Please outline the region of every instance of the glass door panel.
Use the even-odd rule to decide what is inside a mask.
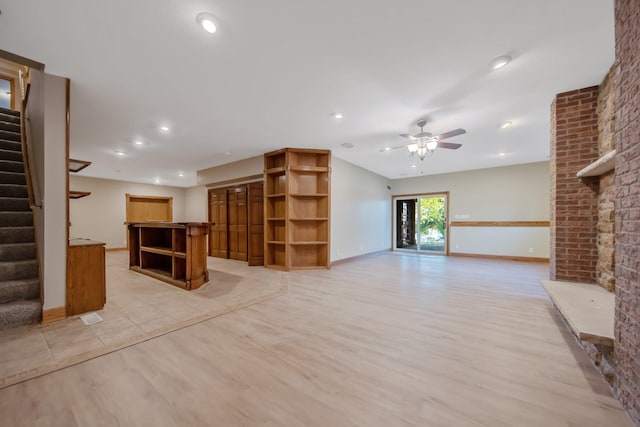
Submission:
[[[417,199],[396,200],[396,248],[401,249],[417,249],[416,230],[416,213]]]
[[[442,194],[427,195],[404,199],[395,199],[395,249],[410,250],[446,254],[447,224],[447,196]]]

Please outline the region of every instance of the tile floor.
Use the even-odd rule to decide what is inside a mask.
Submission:
[[[135,344],[282,294],[287,290],[286,275],[280,272],[258,267],[249,267],[244,262],[208,258],[210,281],[197,290],[187,291],[128,270],[128,253],[124,251],[106,253],[107,302],[103,310],[98,312],[104,321],[90,326],[86,325],[76,316],[45,326],[36,325],[0,332],[0,388],[4,387]]]

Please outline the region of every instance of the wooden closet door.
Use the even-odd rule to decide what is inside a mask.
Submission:
[[[248,183],[248,266],[259,266],[264,265],[264,211],[263,188],[263,182]]]
[[[209,190],[209,222],[211,223],[209,237],[209,256],[223,258],[228,258],[227,233],[227,189],[218,189],[216,190]]]
[[[233,189],[227,190],[228,226],[228,244],[229,258],[243,261],[247,261],[247,191],[246,186]]]

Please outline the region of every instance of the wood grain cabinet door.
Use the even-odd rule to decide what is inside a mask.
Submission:
[[[247,188],[245,186],[227,190],[228,226],[228,242],[229,258],[243,261],[247,261]]]
[[[227,189],[215,189],[209,191],[209,222],[211,223],[209,237],[209,256],[223,258],[228,258],[227,233]]]
[[[67,261],[66,312],[67,316],[71,316],[91,311],[101,310],[104,306],[106,302],[105,248],[103,243],[69,247]]]

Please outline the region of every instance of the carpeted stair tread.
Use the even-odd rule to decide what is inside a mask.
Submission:
[[[0,243],[0,262],[14,261],[36,259],[36,248],[35,243],[31,242],[25,242],[21,243]]]
[[[4,108],[5,107],[0,107],[0,114],[5,114],[10,115],[15,117],[19,117],[20,116],[20,112],[16,110]]]
[[[23,243],[34,242],[34,228],[31,226],[21,226],[17,227],[0,227],[0,242],[5,243]]]
[[[22,164],[23,160],[22,151],[7,150],[1,149],[0,150],[0,160],[8,160],[12,161],[21,162]]]
[[[20,117],[0,112],[0,121],[3,122],[15,124],[20,125]]]
[[[0,171],[0,183],[11,184],[15,184],[26,185],[26,178],[24,173],[8,172]]]
[[[15,301],[39,299],[40,295],[40,284],[38,278],[31,278],[31,279],[0,281],[0,304],[6,304]]]
[[[16,301],[5,304],[0,304],[0,330],[4,330],[27,324],[31,324],[38,323],[41,319],[42,311],[42,307],[39,299],[33,299],[31,300]]]
[[[12,160],[0,159],[0,171],[9,172],[24,173],[24,168],[22,160],[18,161]]]
[[[22,147],[21,142],[11,141],[4,140],[0,138],[0,149],[4,150],[13,151],[19,152],[22,153]]]
[[[33,215],[31,211],[27,212],[0,212],[0,229],[7,227],[29,227],[33,226]]]
[[[26,185],[16,184],[0,184],[0,197],[26,198],[28,198],[28,193]]]
[[[14,132],[2,130],[0,130],[0,139],[8,141],[21,142],[21,137],[19,132]]]
[[[38,277],[38,269],[37,260],[32,259],[30,260],[10,261],[4,262],[0,262],[0,277],[3,280],[11,280],[30,279]]]
[[[30,206],[28,198],[0,197],[0,211],[19,211],[21,212],[26,211],[30,211]]]
[[[20,126],[19,122],[15,123],[17,122],[5,121],[3,120],[4,116],[3,116],[1,117],[0,118],[0,130],[2,130],[14,132],[20,132]]]

